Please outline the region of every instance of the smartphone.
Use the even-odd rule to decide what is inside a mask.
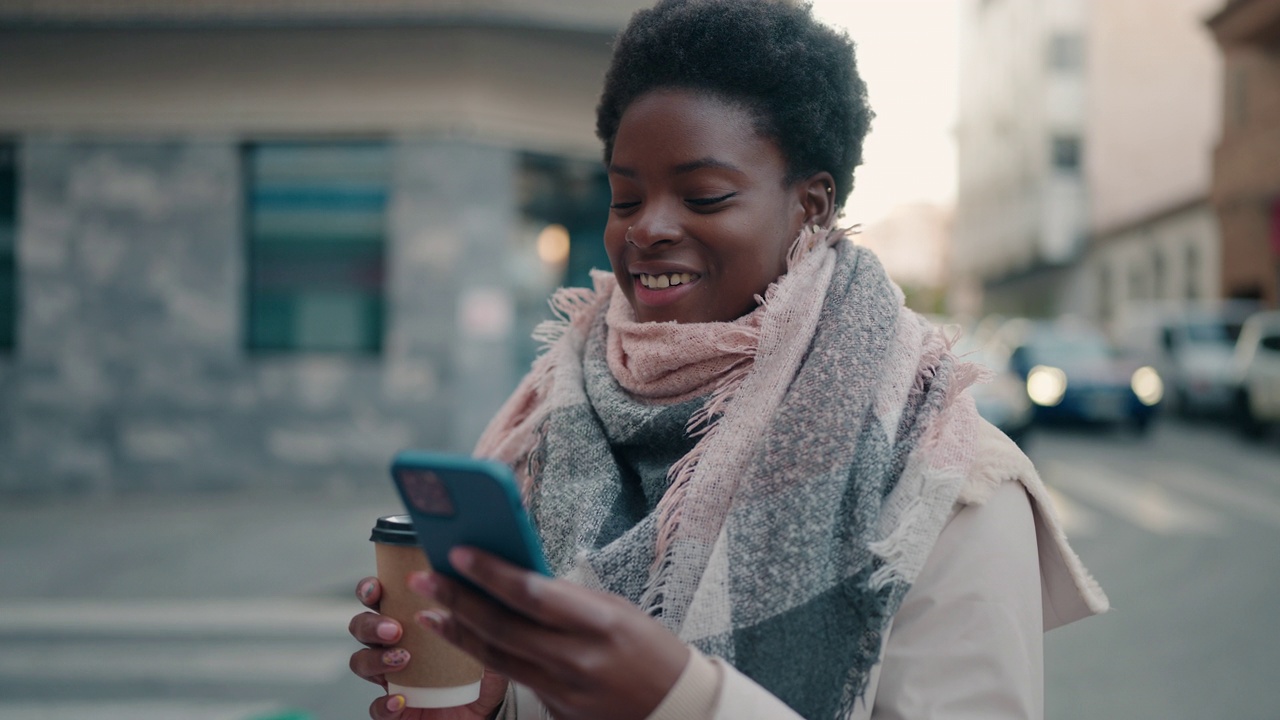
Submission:
[[[551,576],[540,545],[523,505],[514,475],[510,468],[497,461],[476,459],[466,456],[423,451],[404,451],[396,455],[391,466],[391,475],[414,526],[419,543],[435,571],[468,584],[455,570],[447,558],[450,548],[461,545],[474,546],[528,570]]]

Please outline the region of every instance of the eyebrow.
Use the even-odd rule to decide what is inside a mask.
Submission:
[[[726,170],[737,173],[743,172],[740,168],[728,162],[711,157],[706,157],[677,165],[673,170],[673,174],[677,175],[690,173],[697,170],[709,168]],[[628,178],[635,178],[637,174],[634,169],[616,165],[611,163],[608,168],[608,172]]]

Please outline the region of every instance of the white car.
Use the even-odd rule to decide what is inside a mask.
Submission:
[[[1187,313],[1166,320],[1160,327],[1160,354],[1156,366],[1169,385],[1175,410],[1183,416],[1200,414],[1226,416],[1235,406],[1236,379],[1234,373],[1233,360],[1235,345],[1244,315],[1233,319],[1225,314]]]
[[[1261,435],[1269,424],[1280,423],[1280,310],[1253,314],[1244,323],[1236,345],[1234,365],[1238,387],[1238,408],[1243,428],[1250,434]]]

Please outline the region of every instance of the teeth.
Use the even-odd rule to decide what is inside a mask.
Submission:
[[[690,273],[669,273],[671,274],[656,275],[640,274],[639,278],[642,285],[651,289],[665,289],[672,286],[683,284],[691,282],[695,275]]]

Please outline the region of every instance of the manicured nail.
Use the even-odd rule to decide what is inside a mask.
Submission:
[[[466,548],[456,548],[450,552],[449,560],[458,569],[463,571],[470,570],[474,563],[474,553],[470,550]]]
[[[364,583],[358,588],[358,595],[362,601],[369,602],[373,596],[375,584],[371,581]]]
[[[401,710],[405,707],[405,697],[397,694],[390,697],[387,703],[387,709],[392,712],[397,712]]]
[[[392,666],[400,666],[406,664],[410,658],[410,654],[406,649],[399,648],[386,651],[382,656],[382,660],[385,665]]]
[[[416,617],[419,623],[432,630],[438,632],[441,628],[446,618],[445,614],[440,611],[432,609],[428,609],[417,612]]]
[[[438,589],[438,583],[433,573],[427,572],[419,571],[411,574],[408,580],[408,584],[410,589],[420,594],[433,597]]]
[[[380,622],[376,628],[376,633],[380,639],[390,641],[394,641],[399,637],[400,633],[399,627],[395,623],[389,622]]]

